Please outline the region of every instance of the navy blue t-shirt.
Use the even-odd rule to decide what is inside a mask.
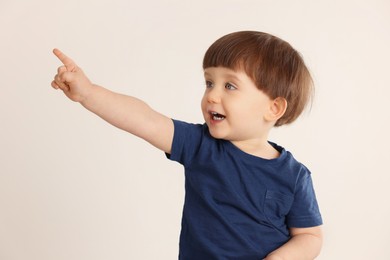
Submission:
[[[315,195],[309,170],[303,165],[294,159],[292,155],[283,148],[275,144],[271,143],[280,153],[279,158],[268,160],[248,154],[239,149],[229,141],[213,138],[209,133],[207,125],[191,124],[174,120],[174,136],[171,154],[167,155],[169,159],[179,162],[185,167],[185,201],[183,211],[179,259],[188,260],[238,259],[247,260],[262,259],[268,254],[290,240],[289,227],[303,228],[321,225],[322,221]]]

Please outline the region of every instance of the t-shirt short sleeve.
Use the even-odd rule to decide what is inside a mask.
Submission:
[[[170,154],[166,154],[167,158],[171,160],[176,161],[184,165],[186,165],[190,163],[194,157],[201,143],[202,137],[204,130],[202,125],[198,124],[192,124],[176,120],[173,120],[174,126],[174,134],[171,152]]]
[[[309,171],[304,166],[303,172],[299,175],[294,196],[294,201],[292,205],[291,209],[287,216],[287,226],[292,227],[301,228],[312,227],[322,225],[322,220],[313,186],[311,175]]]

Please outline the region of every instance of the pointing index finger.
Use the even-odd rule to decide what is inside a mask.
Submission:
[[[58,49],[54,49],[53,52],[58,59],[63,63],[68,71],[74,71],[76,68],[77,67],[74,61],[71,59]]]

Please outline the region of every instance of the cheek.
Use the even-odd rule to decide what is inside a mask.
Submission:
[[[207,104],[205,96],[203,96],[201,100],[201,105],[200,103],[202,110],[206,108],[206,104]]]
[[[200,103],[202,113],[204,117],[204,119],[207,113],[207,101],[203,95],[203,98],[201,100],[201,105]]]
[[[253,122],[258,121],[263,119],[263,116],[265,112],[263,106],[257,102],[246,102],[244,103],[236,104],[231,108],[234,108],[230,110],[234,113],[235,117],[241,120],[249,121]]]
[[[231,113],[238,114],[244,117],[256,114],[257,113],[259,109],[257,105],[251,100],[246,99],[244,100],[235,100],[231,102],[229,102],[230,106],[229,104],[228,108],[230,112]]]

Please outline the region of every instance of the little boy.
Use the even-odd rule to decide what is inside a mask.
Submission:
[[[312,82],[311,77],[300,55],[286,42],[274,36],[262,32],[242,31],[223,36],[210,46],[205,55],[203,65],[206,89],[201,103],[205,124],[191,124],[171,119],[155,111],[142,101],[136,98],[115,93],[91,83],[79,67],[69,58],[57,49],[53,52],[65,66],[60,66],[51,85],[56,89],[61,89],[68,98],[79,103],[111,124],[143,139],[165,152],[168,158],[185,165],[185,200],[183,212],[179,259],[188,260],[236,259],[297,260],[314,259],[319,253],[322,245],[321,218],[310,175],[310,171],[281,146],[267,140],[271,128],[293,122],[301,113],[310,99],[312,92]]]

